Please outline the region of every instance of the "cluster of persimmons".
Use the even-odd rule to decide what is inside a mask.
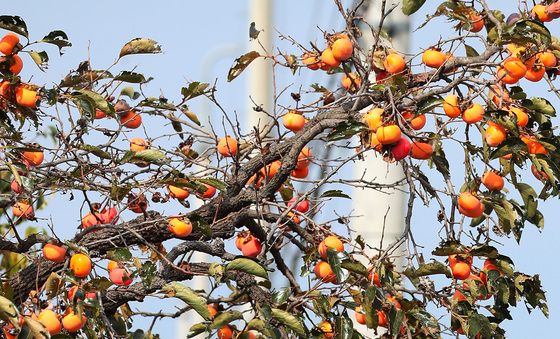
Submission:
[[[521,78],[535,83],[542,80],[547,70],[558,69],[558,60],[552,51],[513,44],[509,44],[506,51],[507,55],[494,66],[494,82],[489,91],[487,104],[479,103],[459,95],[449,94],[441,101],[441,108],[448,121],[480,127],[483,132],[481,142],[495,150],[508,138],[510,132],[504,124],[504,119],[513,123],[518,130],[520,138],[527,146],[527,153],[547,155],[548,151],[527,126],[530,118],[526,109],[510,97],[506,85],[516,84]],[[436,143],[425,135],[429,113],[416,113],[412,107],[397,111],[395,105],[373,106],[361,115],[364,130],[363,146],[384,156],[387,161],[430,160],[437,150]],[[96,291],[84,291],[83,287],[92,270],[92,259],[86,254],[67,247],[53,240],[43,246],[42,255],[46,260],[61,263],[69,259],[68,272],[79,282],[68,290],[66,297],[70,305],[79,300],[98,298]],[[456,288],[453,298],[458,301],[467,299],[461,288],[468,290],[471,283],[479,285],[484,292],[476,299],[487,299],[492,296],[487,275],[492,271],[503,274],[492,258],[486,258],[480,270],[473,266],[473,257],[467,254],[448,256],[449,265],[453,278],[464,282]],[[345,33],[338,33],[327,37],[327,47],[321,51],[306,51],[301,58],[302,67],[332,72],[341,66],[351,66],[354,55],[354,41]],[[460,214],[472,218],[481,217],[485,211],[485,195],[502,191],[506,182],[499,171],[487,170],[477,179],[489,192],[481,192],[478,184],[476,189],[469,188],[454,196]],[[15,76],[0,82],[0,108],[27,109],[36,110],[41,96],[37,86],[23,83]],[[336,284],[341,283],[329,263],[329,255],[345,251],[343,238],[333,233],[325,237],[316,247],[314,273],[318,282]],[[60,333],[63,328],[70,333],[79,331],[87,321],[84,315],[68,306],[62,315],[48,308],[31,315],[45,325],[51,336]],[[383,58],[382,67],[374,67],[376,84],[386,84],[393,77],[411,73],[411,62],[396,50],[387,50],[375,56]],[[16,34],[8,33],[0,42],[2,72],[16,76],[23,69],[23,62],[18,53],[23,49]],[[81,218],[81,225],[84,230],[117,223],[120,213],[116,207],[93,204],[90,211]],[[136,129],[142,125],[142,115],[123,100],[119,100],[114,105],[116,117],[110,117],[100,109],[95,110],[95,119],[117,118],[121,128]],[[422,63],[428,70],[452,72],[455,56],[436,47],[430,47],[421,54]],[[257,258],[263,251],[262,241],[246,229],[236,234],[235,246],[243,256]],[[228,135],[216,138],[216,155],[238,161],[242,150],[241,141]],[[107,270],[110,281],[117,286],[129,286],[134,280],[134,274],[122,262],[108,261]],[[253,189],[260,189],[282,169],[282,162],[278,160],[265,166],[250,178],[247,185]],[[180,215],[168,217],[168,230],[175,238],[184,239],[191,235],[194,227],[190,220]],[[304,129],[308,121],[303,112],[297,109],[289,109],[282,117],[282,125],[291,132],[297,133]],[[304,179],[308,177],[313,155],[310,147],[303,147],[291,175],[293,179]],[[290,220],[297,224],[310,209],[310,200],[294,197],[286,202]],[[41,166],[46,158],[43,152],[36,144],[21,152],[21,161],[28,169]],[[342,88],[351,95],[358,93],[369,80],[361,78],[358,72],[345,72],[341,80]],[[32,203],[26,199],[19,199],[12,205],[12,213],[15,219],[34,219]],[[148,203],[144,195],[130,196],[125,208],[141,215],[147,211]],[[190,188],[169,184],[167,188],[169,197],[184,202],[193,193]],[[485,27],[484,16],[472,10],[466,28],[476,34]],[[152,146],[149,140],[134,136],[130,141],[129,152],[140,153],[149,150]],[[193,192],[197,197],[204,200],[214,198],[218,188],[203,182],[206,190]],[[26,192],[19,176],[26,176],[26,171],[20,171],[9,186],[18,195]],[[543,22],[551,20],[544,6],[538,5],[533,8],[533,16]],[[234,338],[236,329],[229,325],[225,325],[218,330],[219,339]],[[334,337],[333,324],[326,320],[318,326],[326,339]],[[383,327],[389,327],[387,308],[377,311],[377,325]],[[386,306],[400,310],[401,306],[396,295],[386,294]],[[378,271],[370,267],[368,280],[377,287],[382,287]],[[366,316],[359,304],[355,309],[355,320],[361,324],[366,324]],[[547,180],[549,175],[532,165],[531,170],[539,180]],[[220,304],[207,304],[212,318],[220,313]],[[507,112],[507,116],[498,118],[486,113],[498,109]],[[12,338],[11,329],[8,324],[4,329],[5,336]],[[246,336],[256,338],[258,333],[247,331]]]

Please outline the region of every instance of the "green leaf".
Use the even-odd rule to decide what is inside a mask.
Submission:
[[[323,192],[320,197],[321,198],[329,198],[336,197],[350,199],[352,198],[346,194],[341,191],[343,190],[330,190]]]
[[[209,331],[209,327],[206,325],[202,323],[200,323],[192,325],[189,331],[187,338],[190,338],[198,336],[198,335],[203,333]]]
[[[201,123],[197,115],[193,112],[186,109],[181,111],[187,116],[187,118],[196,124],[200,126],[201,126]]]
[[[29,317],[24,317],[25,321],[25,323],[27,326],[33,338],[50,338],[50,336],[49,332],[46,327],[42,323],[37,320],[33,319]]]
[[[207,302],[205,298],[196,293],[195,291],[181,283],[177,282],[173,282],[166,285],[162,288],[162,292],[166,293],[169,296],[179,298],[191,307],[201,316],[206,320],[211,320],[211,315],[209,310],[207,306]]]
[[[62,49],[65,47],[69,47],[73,45],[68,41],[68,37],[66,33],[60,30],[56,30],[51,32],[40,41],[46,43],[47,43],[55,45],[59,48],[59,52],[62,56]]]
[[[143,160],[152,163],[163,163],[166,158],[164,153],[158,150],[154,149],[147,149],[142,151],[134,153],[134,158],[137,159]]]
[[[479,56],[479,53],[471,46],[466,44],[464,45],[466,54],[467,57],[472,57]]]
[[[229,70],[227,79],[228,81],[229,82],[233,80],[241,74],[249,64],[261,55],[259,53],[255,51],[251,51],[236,59],[234,64]]]
[[[280,309],[274,308],[271,309],[272,317],[282,324],[289,328],[301,337],[306,337],[306,331],[304,326],[300,319],[290,313]]]
[[[208,83],[195,82],[191,82],[188,86],[189,87],[184,87],[181,89],[181,93],[183,96],[185,101],[196,97],[201,95],[205,93],[207,88],[210,87]]]
[[[108,259],[118,262],[126,262],[131,260],[132,258],[132,254],[128,248],[115,248],[115,249],[108,251],[106,255]]]
[[[73,95],[78,96],[84,96],[88,98],[94,105],[94,107],[99,109],[105,113],[109,115],[114,116],[114,108],[106,101],[104,97],[97,93],[89,90],[83,89],[75,92]]]
[[[342,260],[341,267],[348,270],[349,271],[359,274],[363,276],[367,276],[369,272],[367,268],[362,264],[360,262],[349,259]]]
[[[33,60],[40,69],[40,70],[44,71],[44,69],[48,68],[48,60],[49,62],[48,54],[44,51],[36,52],[38,51],[30,51],[29,54]]]
[[[110,72],[106,71],[98,70],[92,70],[87,72],[78,74],[72,74],[65,77],[61,82],[59,86],[62,87],[78,87],[78,85],[87,86],[93,81],[97,81],[114,77]]]
[[[28,33],[26,24],[21,17],[17,16],[10,16],[4,15],[6,16],[0,16],[0,28],[8,30],[19,34],[24,36],[28,39]]]
[[[342,283],[347,279],[349,275],[348,271],[342,268],[341,265],[342,260],[346,258],[346,254],[342,252],[338,252],[331,248],[327,248],[327,261],[331,267],[336,277],[336,283]]]
[[[287,287],[285,288],[275,292],[273,295],[273,303],[277,305],[280,305],[287,301],[289,296],[291,295],[291,288]]]
[[[263,278],[268,279],[268,274],[265,268],[258,263],[250,259],[246,258],[236,258],[225,266],[226,271],[233,271],[231,270],[241,271],[253,275]]]
[[[150,77],[147,81],[143,74],[127,71],[123,71],[113,78],[115,79],[113,80],[120,81],[130,83],[145,83],[152,79]]]
[[[101,158],[106,159],[112,159],[112,156],[107,152],[100,149],[99,147],[91,145],[85,144],[80,146],[80,148],[93,154]]]
[[[521,195],[525,205],[526,213],[528,219],[533,218],[537,210],[537,198],[538,196],[536,192],[530,185],[524,183],[516,182],[515,185]]]
[[[130,41],[123,46],[119,54],[119,59],[126,55],[137,54],[155,54],[161,52],[161,46],[154,40],[146,38],[137,38]]]
[[[425,2],[427,0],[403,0],[402,11],[405,15],[410,15],[414,13],[420,9]]]
[[[442,97],[436,96],[431,96],[422,100],[415,105],[417,106],[416,115],[418,115],[423,114],[429,112],[442,105],[443,101]]]
[[[19,322],[19,313],[15,305],[8,299],[0,295],[0,319],[10,322],[16,329],[20,329]]]
[[[409,277],[413,278],[417,278],[423,276],[439,274],[443,274],[450,279],[452,276],[448,266],[440,262],[435,261],[433,262],[419,265],[419,267],[415,270],[408,268],[405,270],[404,274]]]
[[[189,216],[189,220],[191,221],[194,230],[198,230],[199,231],[203,234],[208,237],[211,237],[213,232],[212,231],[210,224],[203,218],[197,214],[194,214]]]
[[[197,182],[204,183],[216,188],[217,189],[221,191],[223,191],[227,188],[226,184],[222,181],[218,179],[214,178],[198,178],[194,180]]]
[[[359,133],[363,132],[368,131],[368,127],[361,122],[355,121],[345,121],[336,126],[332,131],[327,137],[327,141],[335,141],[349,138]]]
[[[336,337],[338,339],[350,339],[352,338],[354,333],[353,324],[352,320],[347,317],[339,316],[341,317],[337,317],[335,325],[335,329]]]
[[[119,96],[126,96],[132,99],[133,100],[135,100],[140,97],[140,93],[135,91],[133,87],[129,86],[127,86],[122,89]]]
[[[518,138],[508,138],[495,150],[489,156],[490,160],[496,159],[509,154],[517,154],[523,151],[527,152],[527,145],[522,141]]]
[[[532,110],[537,111],[548,116],[556,116],[555,111],[555,109],[551,103],[547,100],[543,98],[537,97],[535,97],[530,99],[530,104],[526,106],[528,108]]]
[[[495,247],[488,245],[481,245],[479,246],[473,247],[469,252],[471,256],[476,256],[488,258],[496,258],[499,254],[497,249]]]
[[[241,312],[233,310],[229,310],[231,311],[225,311],[218,314],[213,320],[210,326],[211,329],[218,329],[236,320],[243,319],[243,315]]]

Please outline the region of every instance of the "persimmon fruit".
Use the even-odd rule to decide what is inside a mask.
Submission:
[[[344,244],[338,237],[330,235],[332,236],[328,236],[322,241],[321,242],[318,247],[318,251],[321,257],[326,260],[327,258],[327,250],[328,248],[332,249],[337,252],[343,252],[344,250]]]

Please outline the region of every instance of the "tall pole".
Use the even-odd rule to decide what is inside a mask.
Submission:
[[[391,243],[401,236],[404,228],[404,219],[405,197],[401,186],[394,189],[387,189],[382,192],[371,189],[354,188],[353,199],[355,214],[361,216],[353,220],[353,225],[356,232],[362,236],[367,244],[375,248],[385,249]],[[378,152],[371,151],[365,153],[364,161],[357,162],[354,171],[355,178],[362,178],[370,182],[390,184],[403,179],[404,175],[402,168],[398,162],[390,164],[384,161]],[[383,27],[389,34],[392,39],[393,47],[401,53],[406,53],[409,49],[409,36],[410,32],[408,17],[403,14],[400,5],[385,19]],[[369,24],[377,28],[381,19],[381,1],[373,1],[369,0],[364,2],[364,10],[363,15]],[[366,50],[371,49],[374,42],[374,38],[369,29],[363,29],[362,47]],[[394,4],[402,4],[400,0],[387,0],[386,9],[392,8]],[[355,323],[357,329],[366,333],[366,326]],[[376,251],[370,251],[370,257],[379,253]],[[396,262],[397,267],[403,262]]]
[[[268,116],[273,114],[272,99],[273,84],[271,63],[264,59],[259,59],[254,61],[248,69],[249,73],[249,78],[248,91],[250,98],[247,103],[249,115],[248,124],[251,129],[256,126],[261,131],[272,122],[272,118]],[[261,30],[257,39],[252,39],[249,44],[249,48],[262,54],[266,53],[273,54],[273,19],[273,0],[249,0],[249,23],[254,22],[256,30]],[[260,106],[268,114],[253,109],[256,106]]]

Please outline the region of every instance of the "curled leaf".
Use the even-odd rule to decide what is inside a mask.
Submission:
[[[132,54],[155,54],[161,52],[161,46],[154,40],[146,38],[137,38],[130,41],[123,46],[119,54],[119,58],[123,58],[121,57]]]
[[[261,55],[259,53],[255,51],[251,51],[238,58],[230,69],[228,73],[228,82],[232,81],[233,80],[240,75],[249,64]]]

